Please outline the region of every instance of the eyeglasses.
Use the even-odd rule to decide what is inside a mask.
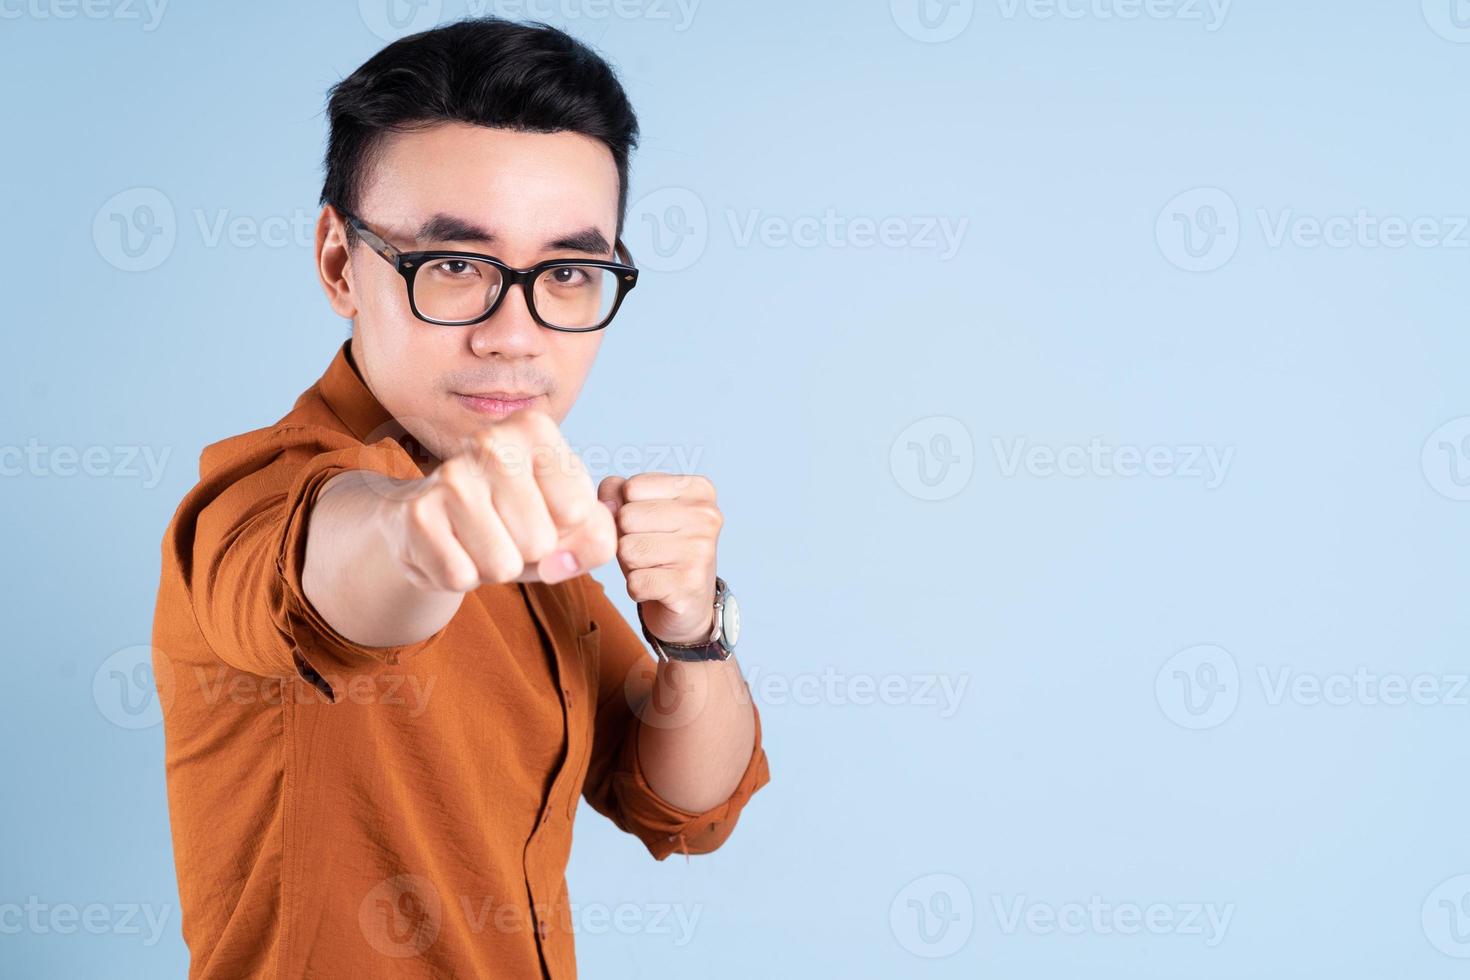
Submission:
[[[553,259],[519,270],[490,255],[452,250],[400,251],[358,218],[343,212],[342,217],[373,251],[392,264],[405,281],[413,315],[431,324],[455,326],[479,323],[493,315],[507,294],[509,286],[520,284],[533,320],[545,328],[566,332],[590,332],[604,328],[612,320],[628,291],[637,284],[638,271],[627,248],[619,238],[615,251],[625,262],[576,259]]]

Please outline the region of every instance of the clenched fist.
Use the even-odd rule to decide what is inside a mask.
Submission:
[[[718,537],[724,521],[712,482],[704,476],[647,472],[628,477],[608,476],[599,484],[598,498],[615,517],[618,532],[617,555],[630,597],[639,604],[647,628],[660,640],[677,643],[700,642],[709,638],[713,623]]]
[[[543,411],[524,409],[490,425],[466,441],[459,453],[445,460],[406,495],[387,502],[384,523],[391,552],[413,584],[424,590],[465,593],[485,584],[524,581],[560,582],[609,561],[616,552],[616,531],[610,510],[600,503],[588,473],[566,443],[555,421]]]

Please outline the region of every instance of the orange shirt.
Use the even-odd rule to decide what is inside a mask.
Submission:
[[[702,814],[675,808],[652,791],[639,767],[636,718],[630,709],[652,684],[654,659],[590,574],[561,583],[486,585],[469,594],[452,620],[432,637],[398,647],[368,648],[340,636],[308,603],[301,585],[309,512],[320,487],[338,471],[368,469],[402,479],[426,475],[436,463],[391,417],[363,383],[344,342],[325,373],[278,423],[206,446],[198,482],[180,504],[165,534],[153,636],[153,664],[165,721],[168,798],[190,978],[409,977],[575,977],[572,924],[565,874],[579,796],[643,843],[655,858],[713,850],[726,840],[750,796],[770,780],[756,713],[756,745],[740,783],[726,802]]]

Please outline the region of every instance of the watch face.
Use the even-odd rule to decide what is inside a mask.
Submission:
[[[724,600],[722,619],[722,632],[721,636],[724,646],[728,649],[733,649],[738,641],[740,626],[740,618],[738,604],[733,594],[727,593]]]

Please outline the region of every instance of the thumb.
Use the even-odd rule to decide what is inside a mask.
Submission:
[[[614,518],[623,502],[623,487],[626,482],[625,478],[615,475],[611,475],[604,478],[599,484],[597,490],[598,499],[609,508]]]

